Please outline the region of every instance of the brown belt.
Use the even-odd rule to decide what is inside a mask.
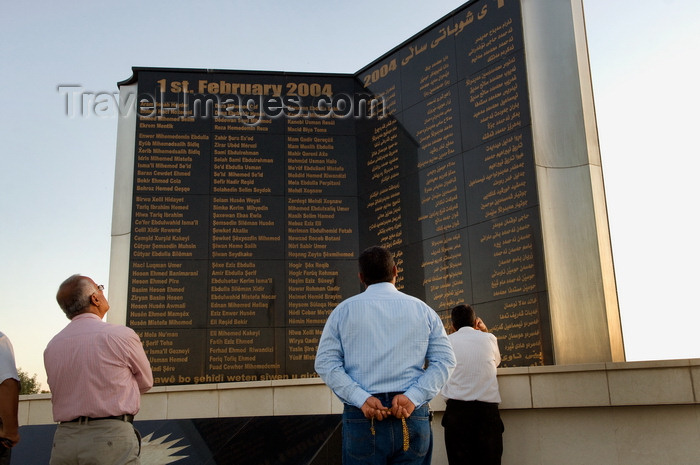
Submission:
[[[91,417],[83,416],[78,417],[72,420],[60,422],[61,424],[66,423],[70,423],[74,422],[81,423],[86,423],[94,421],[105,420],[117,420],[132,423],[134,419],[134,415],[127,414],[123,414],[124,415],[102,417],[96,418]]]

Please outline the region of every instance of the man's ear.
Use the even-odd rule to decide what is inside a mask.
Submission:
[[[363,275],[361,272],[358,272],[358,277],[361,283],[363,284],[365,283]]]

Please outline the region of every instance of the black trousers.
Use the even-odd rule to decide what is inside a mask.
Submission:
[[[11,449],[5,448],[1,446],[0,447],[0,465],[9,465],[11,461]]]
[[[445,446],[449,465],[500,465],[503,448],[502,436],[504,428],[498,409],[498,404],[475,401],[464,401],[449,399],[446,404],[446,408],[441,423],[444,428]]]

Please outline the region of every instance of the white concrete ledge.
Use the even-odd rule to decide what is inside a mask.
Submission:
[[[696,464],[700,451],[700,359],[646,362],[614,363],[498,369],[501,397],[501,414],[505,427],[503,465],[559,465],[563,463],[621,465]],[[342,404],[318,378],[306,379],[156,387],[142,397],[142,408],[136,420],[329,414],[342,414]],[[50,393],[20,397],[20,425],[52,424]],[[442,399],[436,398],[430,404],[435,412],[433,465],[447,465],[441,420],[445,405]]]
[[[528,367],[499,369],[498,374],[502,401],[501,410],[670,405],[700,404],[700,359],[681,360]],[[256,416],[335,414],[342,413],[342,404],[319,378],[156,387],[142,397],[142,406],[138,420]],[[20,396],[20,425],[52,423],[50,394]],[[434,411],[444,411],[444,402],[438,398],[430,402]]]
[[[700,359],[644,362],[606,363],[578,365],[499,369],[499,384],[503,401],[501,409],[544,408],[637,406],[646,405],[695,404],[700,402]]]

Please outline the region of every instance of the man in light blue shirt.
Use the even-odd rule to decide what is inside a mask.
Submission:
[[[432,452],[432,430],[430,425],[428,403],[440,390],[447,380],[456,363],[454,354],[443,324],[436,312],[422,301],[398,291],[395,286],[397,271],[392,255],[387,249],[375,246],[364,250],[359,257],[359,279],[367,287],[365,291],[340,303],[329,316],[320,340],[315,362],[315,369],[322,379],[345,404],[343,415],[343,464],[430,464]]]

